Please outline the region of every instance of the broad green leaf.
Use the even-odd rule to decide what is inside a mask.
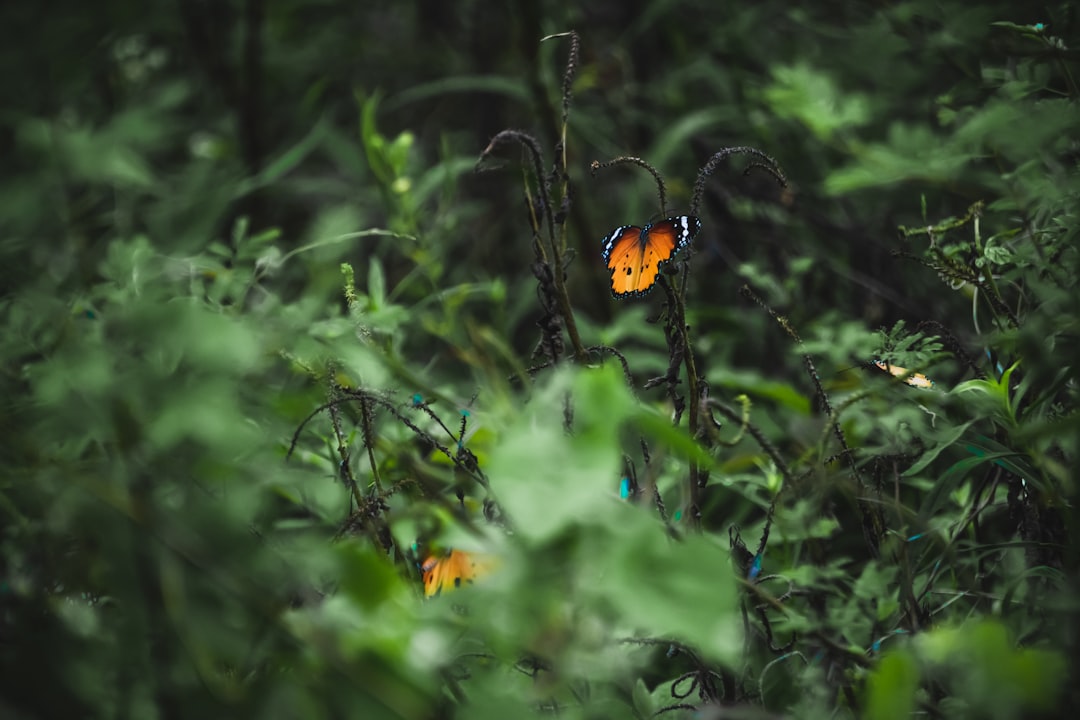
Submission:
[[[933,447],[924,452],[920,458],[901,475],[907,477],[918,475],[936,459],[942,451],[954,445],[957,441],[975,421],[969,421],[961,425],[949,429],[938,441]]]
[[[871,720],[904,720],[909,717],[914,709],[919,681],[919,669],[914,657],[906,650],[887,653],[867,680],[866,717]]]

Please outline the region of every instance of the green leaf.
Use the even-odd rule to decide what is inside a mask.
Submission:
[[[405,174],[409,153],[415,141],[415,136],[410,132],[404,131],[386,146],[386,157],[395,176],[399,177]]]
[[[1014,412],[1014,407],[1010,394],[1010,382],[1012,374],[1018,366],[1018,362],[1005,369],[999,379],[975,379],[964,382],[954,388],[953,394],[964,396],[972,402],[973,409],[977,414],[992,416],[1009,428],[1014,428],[1019,424]]]
[[[371,308],[376,311],[384,304],[386,296],[385,287],[385,280],[381,263],[377,257],[372,257],[369,262],[368,285],[368,292]]]
[[[631,507],[619,505],[611,515],[611,536],[590,547],[589,559],[595,581],[589,584],[589,592],[614,608],[623,622],[642,636],[675,640],[695,647],[707,657],[732,667],[737,663],[743,639],[740,626],[736,619],[736,581],[728,552],[721,550],[711,539],[693,534],[680,541],[671,540],[656,521],[646,521]]]
[[[928,127],[895,123],[888,130],[888,142],[883,144],[854,144],[852,148],[853,162],[830,173],[825,182],[825,190],[830,195],[843,195],[862,189],[885,186],[910,180],[917,180],[924,183],[937,182],[942,183],[962,172],[976,154],[952,148],[944,152],[941,139]]]
[[[915,659],[909,652],[903,650],[887,653],[867,680],[867,693],[865,709],[865,717],[869,720],[906,720],[914,710],[920,672]]]
[[[644,406],[636,407],[632,416],[632,420],[636,428],[647,436],[683,457],[697,463],[703,467],[708,468],[714,466],[715,459],[687,434],[685,428],[672,425],[670,418],[660,414],[653,409]]]
[[[491,484],[510,516],[516,518],[515,532],[533,541],[546,541],[569,527],[594,522],[598,506],[613,502],[620,464],[620,453],[615,442],[620,425],[627,419],[633,406],[620,371],[610,365],[599,369],[580,371],[571,377],[566,373],[557,374],[508,424],[499,446],[492,450],[490,465]],[[575,435],[568,437],[563,428],[564,404],[572,379]]]
[[[953,692],[985,717],[1003,718],[1026,717],[1037,711],[1046,711],[1055,707],[1064,688],[1066,665],[1061,653],[1031,648],[1017,649],[1010,639],[1008,629],[998,621],[982,620],[956,628],[938,628],[918,637],[916,647],[926,663],[931,664],[934,675],[948,680]]]
[[[335,545],[336,553],[341,564],[342,590],[364,610],[372,610],[390,598],[401,584],[400,578],[393,566],[386,558],[378,555],[369,547],[350,541]]]
[[[430,82],[414,85],[388,99],[386,105],[388,111],[396,110],[405,105],[448,94],[463,93],[491,93],[504,96],[522,104],[527,103],[529,96],[525,85],[520,78],[497,76],[453,76]]]
[[[239,199],[259,189],[269,186],[279,181],[301,165],[306,158],[324,142],[328,126],[324,120],[319,120],[301,140],[268,162],[259,173],[238,183],[233,192],[233,199]]]
[[[632,697],[633,707],[639,717],[652,717],[656,709],[651,695],[642,679],[639,678],[635,680],[632,690]]]
[[[858,127],[869,120],[869,108],[866,98],[858,93],[840,91],[832,77],[806,64],[787,65],[773,68],[774,81],[764,92],[765,98],[774,111],[781,117],[795,118],[809,128],[819,141],[826,141],[843,129]]]
[[[376,92],[366,100],[358,95],[356,99],[360,107],[360,138],[372,173],[382,184],[388,186],[394,180],[394,171],[386,156],[386,140],[378,131],[376,127],[376,116],[380,95]]]
[[[940,437],[933,447],[924,452],[920,458],[901,475],[905,477],[911,477],[919,474],[927,467],[946,449],[954,445],[957,441],[975,421],[973,420],[951,428]]]

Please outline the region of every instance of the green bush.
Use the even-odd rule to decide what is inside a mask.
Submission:
[[[1076,209],[1080,193],[1074,11],[1065,3],[1032,20],[1010,5],[908,2],[882,9],[835,3],[797,10],[775,3],[718,9],[706,3],[532,7],[513,15],[472,1],[449,9],[249,1],[154,3],[142,14],[121,3],[0,9],[0,24],[41,42],[3,48],[9,68],[0,123],[0,238],[3,473],[0,477],[0,716],[7,717],[682,717],[1055,717],[1075,708],[1076,545],[1073,541],[1080,309]],[[703,228],[643,298],[612,298],[600,241],[618,228],[690,214]]]

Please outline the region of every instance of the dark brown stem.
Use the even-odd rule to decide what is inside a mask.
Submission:
[[[729,147],[716,152],[699,172],[698,177],[695,183],[690,208],[690,214],[698,216],[704,191],[705,183],[714,172],[722,161],[733,154],[749,154],[761,160],[751,164],[750,168],[760,168],[770,173],[782,186],[787,187],[786,177],[780,167],[773,158],[759,150],[751,147]]]
[[[666,215],[666,190],[664,181],[658,170],[642,158],[630,156],[620,156],[605,162],[593,161],[590,166],[590,171],[594,176],[598,170],[604,169],[621,164],[633,164],[643,168],[651,174],[656,182],[657,186],[659,203],[661,215]]]

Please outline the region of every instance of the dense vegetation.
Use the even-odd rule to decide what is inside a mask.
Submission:
[[[7,718],[730,717],[1049,718],[1080,708],[1076,488],[1080,338],[1080,119],[1075,5],[911,0],[886,5],[676,2],[390,4],[256,0],[5,4],[0,126],[2,437],[0,448],[0,716]],[[616,227],[696,215],[703,228],[644,297],[612,298],[601,243]],[[451,557],[475,562],[475,584],[453,591]]]

